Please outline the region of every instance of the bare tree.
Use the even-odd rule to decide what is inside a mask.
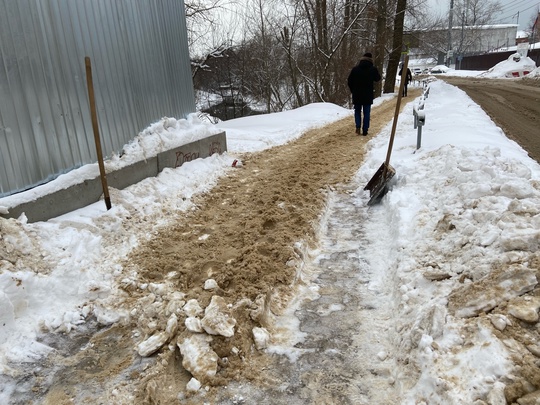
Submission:
[[[200,59],[210,58],[222,49],[229,47],[234,43],[234,39],[237,35],[237,29],[238,25],[235,21],[236,17],[232,9],[238,0],[185,0],[185,7],[188,44],[192,58]],[[228,25],[223,23],[228,21]]]
[[[191,56],[192,76],[196,90],[204,87],[204,79],[200,82],[197,80],[203,71],[210,70],[211,60],[223,58],[233,45],[234,30],[224,30],[218,19],[219,14],[228,11],[230,6],[234,4],[236,0],[185,0],[186,28],[187,26],[188,45]],[[195,91],[197,105],[201,105],[204,102],[210,101],[201,99],[203,93]],[[234,14],[230,13],[230,19],[234,18]],[[209,95],[206,93],[206,99]]]
[[[250,0],[244,4],[243,13],[235,13],[242,18],[237,26],[243,27],[241,36],[234,36],[234,42],[215,41],[215,46],[205,48],[212,51],[201,54],[194,69],[194,82],[206,87],[210,83],[217,87],[230,86],[243,89],[244,95],[263,102],[267,111],[272,111],[300,106],[313,102],[322,101],[345,105],[350,96],[347,86],[347,76],[362,54],[368,50],[375,53],[381,68],[385,57],[386,19],[379,18],[379,8],[386,5],[387,0]],[[219,78],[216,82],[206,74],[209,69]],[[227,76],[218,70],[230,72]],[[377,54],[375,42],[379,42]],[[234,55],[235,61],[230,60]]]
[[[289,42],[298,45],[293,49],[289,49],[289,56],[302,81],[304,91],[302,98],[304,102],[321,101],[327,101],[339,104],[345,103],[349,96],[346,84],[346,78],[351,68],[358,59],[358,49],[362,47],[362,43],[368,42],[368,38],[361,38],[364,32],[372,33],[375,29],[363,31],[364,27],[370,23],[366,13],[369,5],[375,0],[358,1],[338,0],[295,0],[291,3],[297,7],[298,12],[294,16],[299,19],[293,23],[298,28],[294,31],[295,37],[291,35],[284,36]],[[376,19],[372,19],[373,25]],[[375,43],[373,38],[371,44]]]
[[[268,112],[282,109],[290,97],[285,90],[287,86],[283,76],[286,68],[286,56],[283,49],[279,44],[280,30],[280,17],[277,11],[282,3],[278,0],[251,0],[244,11],[244,19],[246,28],[246,37],[243,44],[249,51],[249,60],[246,65],[244,86],[246,90],[260,101],[264,102]]]
[[[457,25],[475,26],[484,25],[494,21],[496,16],[501,10],[501,3],[496,0],[455,0],[454,7],[454,13]]]
[[[481,51],[488,51],[488,46],[484,26],[492,24],[501,8],[499,1],[489,0],[454,0],[453,17],[453,28],[451,36],[452,50],[459,55]],[[416,28],[421,28],[421,32],[416,30],[416,34],[421,38],[421,48],[425,54],[431,54],[435,58],[448,51],[448,23],[449,19],[448,16],[438,16],[434,18],[430,16],[417,20],[419,24]]]
[[[219,58],[223,57],[226,52],[230,47],[225,44],[219,44],[213,49],[208,50],[207,52],[200,57],[191,58],[192,74],[192,78],[195,78],[200,71],[209,68],[208,62],[212,59]]]
[[[528,25],[530,34],[530,43],[534,43],[539,41],[540,39],[540,9],[537,10],[537,15],[533,15],[530,20]]]

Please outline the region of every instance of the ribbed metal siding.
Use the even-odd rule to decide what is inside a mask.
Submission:
[[[52,179],[74,168],[97,161],[88,103],[84,58],[88,55],[91,59],[103,151],[106,156],[118,151],[147,126],[165,116],[182,118],[195,110],[194,98],[189,59],[183,0],[0,0],[0,197],[20,191]]]

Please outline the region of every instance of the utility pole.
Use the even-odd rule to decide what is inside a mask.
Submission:
[[[531,44],[535,44],[535,37],[537,32],[540,32],[538,25],[538,21],[540,18],[540,10],[532,27],[532,40]]]
[[[452,51],[452,32],[453,10],[454,0],[451,0],[450,4],[449,19],[448,36],[447,53],[446,66],[450,67],[453,52]]]
[[[464,41],[464,37],[465,17],[465,11],[463,11],[462,14],[462,21],[461,34],[461,38],[459,47],[458,51],[459,69],[461,69],[461,61],[463,57]]]
[[[462,12],[462,16],[461,39],[458,51],[459,70],[460,68],[461,70],[461,62],[464,56],[465,50],[467,48],[465,45],[465,33],[464,35],[465,26],[468,26],[468,22],[469,0],[467,0],[465,8]]]

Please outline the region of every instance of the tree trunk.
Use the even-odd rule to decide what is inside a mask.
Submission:
[[[290,74],[291,84],[295,95],[296,101],[296,107],[299,107],[305,104],[300,93],[300,88],[297,76],[297,71],[294,60],[292,52],[293,52],[292,41],[289,32],[290,32],[288,28],[284,27],[281,33],[282,44],[286,51],[287,57],[287,62]]]
[[[405,12],[407,4],[407,0],[398,0],[396,7],[396,15],[394,23],[393,39],[392,48],[389,59],[386,73],[386,77],[384,85],[384,93],[393,93],[395,90],[395,86],[396,76],[400,60],[403,47],[403,33]]]
[[[375,65],[381,74],[383,74],[383,70],[385,54],[385,47],[387,35],[386,34],[386,11],[387,7],[386,0],[378,0],[378,4],[377,9],[378,12],[377,17],[376,40],[376,45],[375,50],[374,61]],[[375,97],[379,97],[382,92],[382,80],[375,84]]]

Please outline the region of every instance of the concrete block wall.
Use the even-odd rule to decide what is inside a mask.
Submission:
[[[108,187],[119,189],[123,189],[146,178],[157,176],[163,169],[180,167],[183,163],[197,159],[208,157],[216,153],[220,154],[227,151],[226,132],[218,134],[163,152],[152,158],[138,162],[113,172],[107,173],[107,179]],[[21,204],[15,207],[9,207],[9,214],[0,214],[4,218],[17,218],[24,212],[29,222],[45,221],[94,203],[102,197],[103,193],[100,176],[93,179],[85,180],[84,182],[39,198],[33,201]]]

